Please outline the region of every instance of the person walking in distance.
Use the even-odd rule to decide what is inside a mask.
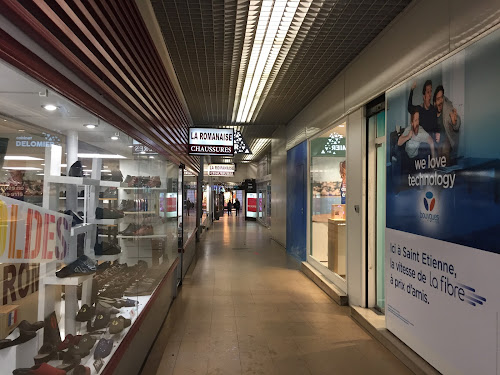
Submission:
[[[240,208],[240,203],[237,197],[234,204],[234,205],[236,216],[238,216]]]
[[[231,215],[231,210],[232,212],[233,205],[231,200],[229,200],[227,204],[228,217],[229,216]]]

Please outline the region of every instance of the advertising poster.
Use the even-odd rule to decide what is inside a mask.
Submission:
[[[387,159],[386,272],[386,327],[443,374],[500,374],[499,342],[500,280],[500,109],[498,91],[500,87],[500,31],[496,31],[429,69],[413,77],[387,93]]]
[[[246,194],[247,204],[247,212],[246,216],[249,217],[256,218],[257,216],[257,194],[255,193],[248,193]]]

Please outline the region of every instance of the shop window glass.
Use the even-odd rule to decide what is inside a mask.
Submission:
[[[13,340],[23,330],[37,331],[34,337],[21,344],[9,346],[15,341],[3,341],[8,347],[1,350],[7,357],[2,364],[3,373],[10,373],[17,368],[30,366],[44,341],[57,346],[66,338],[70,343],[74,335],[97,334],[97,340],[88,342],[88,353],[81,353],[81,364],[93,369],[93,347],[100,345],[112,351],[102,359],[105,366],[138,318],[177,257],[177,189],[178,167],[147,146],[140,143],[61,96],[0,62],[0,85],[6,94],[0,94],[2,113],[0,117],[0,245],[5,250],[0,255],[0,271],[4,278],[4,290],[9,290],[2,302],[2,312],[8,315],[7,324],[0,327],[0,339]],[[42,107],[53,103],[52,112]],[[104,337],[110,341],[98,344]]]
[[[345,124],[342,124],[312,140],[310,145],[311,157],[310,167],[311,179],[311,240],[310,253],[315,260],[342,278],[346,277],[346,198],[347,194],[346,175],[347,168],[346,159],[346,133]]]

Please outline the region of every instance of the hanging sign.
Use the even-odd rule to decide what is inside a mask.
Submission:
[[[38,263],[64,259],[69,250],[69,246],[71,222],[71,217],[11,198],[0,196],[0,263],[23,263],[29,261]]]
[[[234,176],[235,169],[235,165],[234,163],[232,164],[208,164],[207,173],[208,171],[208,176]]]
[[[233,129],[200,128],[189,128],[189,146],[188,153],[192,155],[228,155],[232,156],[234,152],[234,136]]]

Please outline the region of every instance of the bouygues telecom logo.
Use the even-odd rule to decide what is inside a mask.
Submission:
[[[432,213],[436,207],[436,199],[431,191],[427,191],[424,196],[423,199],[423,204],[425,211],[425,212],[420,211],[420,215],[419,216],[421,220],[425,220],[426,221],[435,223],[439,223],[439,215],[437,214]]]
[[[424,202],[424,206],[426,210],[432,212],[434,208],[436,200],[435,199],[432,192],[428,191],[425,196],[423,200]]]

